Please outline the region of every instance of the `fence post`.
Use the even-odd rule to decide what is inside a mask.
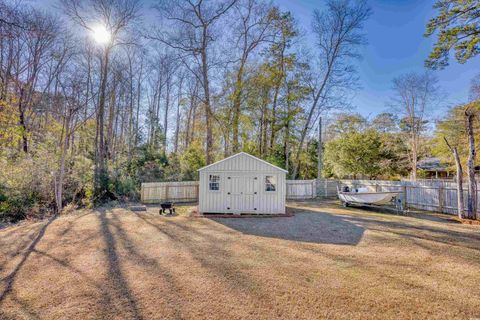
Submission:
[[[442,214],[444,210],[444,189],[443,185],[440,185],[438,189],[439,209],[439,210]]]
[[[407,210],[408,201],[407,200],[407,186],[405,185],[402,187],[403,191],[403,202],[402,207],[403,205],[403,210]]]
[[[197,184],[195,189],[197,201],[199,201],[199,184]]]
[[[316,196],[316,181],[315,178],[312,182],[312,197],[310,198],[314,199]]]
[[[379,186],[377,182],[375,185],[375,192],[379,192]]]
[[[142,182],[141,187],[141,189],[140,200],[142,204],[144,200],[144,185]]]
[[[166,188],[166,192],[165,196],[167,201],[169,200],[169,185],[167,185]]]

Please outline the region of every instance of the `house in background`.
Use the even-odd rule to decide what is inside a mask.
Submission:
[[[241,152],[232,156],[199,169],[199,212],[203,213],[240,214],[244,213],[253,214],[285,214],[286,192],[286,175],[287,171],[244,152]]]
[[[417,165],[417,169],[423,173],[423,177],[427,179],[452,179],[455,175],[455,170],[452,170],[449,165],[441,162],[439,158],[434,157],[430,157],[418,161]]]

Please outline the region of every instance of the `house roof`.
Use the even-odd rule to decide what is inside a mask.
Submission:
[[[429,158],[425,158],[421,160],[419,160],[417,164],[417,168],[420,169],[430,171],[445,171],[448,169],[448,165],[442,163],[440,159],[435,157],[431,157]]]
[[[283,172],[288,173],[288,171],[284,169],[274,165],[264,160],[260,159],[245,152],[241,152],[224,159],[198,169],[197,171],[201,171],[203,170],[222,163],[233,159],[237,157],[244,156],[246,156],[257,161],[269,166],[277,170],[279,170]]]

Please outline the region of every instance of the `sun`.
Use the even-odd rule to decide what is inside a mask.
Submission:
[[[93,38],[97,43],[102,44],[107,44],[111,39],[111,34],[107,28],[103,25],[100,24],[92,28],[92,34]]]

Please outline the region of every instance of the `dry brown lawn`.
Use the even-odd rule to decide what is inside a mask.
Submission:
[[[480,317],[480,227],[450,223],[441,215],[424,215],[399,216],[355,209],[344,209],[333,203],[293,203],[296,213],[294,217],[281,218],[211,219],[182,216],[160,217],[152,210],[136,213],[120,208],[84,211],[45,222],[10,227],[0,231],[0,319],[270,319],[323,319],[327,318],[352,319],[388,318],[417,319],[474,319]]]

